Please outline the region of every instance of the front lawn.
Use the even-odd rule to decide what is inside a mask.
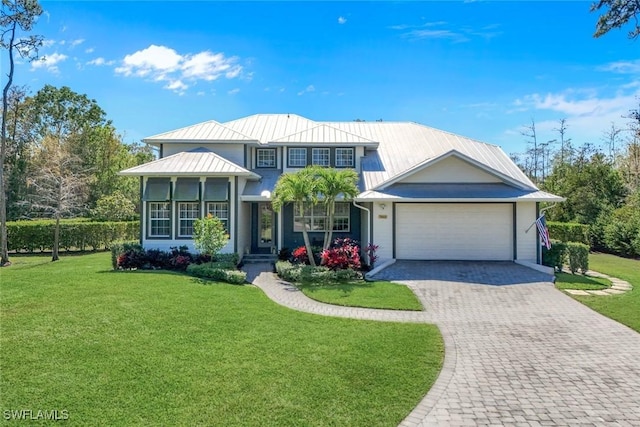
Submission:
[[[625,280],[633,286],[632,290],[620,295],[602,296],[573,296],[578,300],[598,312],[632,328],[640,333],[640,260],[635,260],[623,258],[607,254],[590,254],[589,261],[589,268],[602,273]]]
[[[360,281],[354,282],[323,284],[299,284],[298,286],[305,295],[320,302],[344,306],[372,308],[386,309],[419,311],[423,309],[422,305],[415,295],[407,286],[384,281],[369,282]]]
[[[579,274],[557,273],[555,274],[556,280],[555,284],[557,289],[564,290],[568,289],[585,290],[600,290],[608,288],[611,286],[611,282],[606,279],[587,276]]]
[[[182,274],[163,272],[112,272],[107,252],[78,256],[66,256],[54,264],[45,256],[13,256],[13,266],[0,269],[0,373],[1,410],[66,410],[69,418],[64,424],[79,425],[215,425],[234,426],[296,425],[396,425],[411,411],[433,384],[442,365],[443,346],[440,334],[434,325],[390,323],[333,318],[302,313],[276,305],[255,287],[220,284],[206,284]]]

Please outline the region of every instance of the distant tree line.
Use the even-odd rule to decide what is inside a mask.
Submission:
[[[576,146],[569,136],[569,123],[564,119],[560,119],[556,128],[557,138],[544,142],[539,142],[534,120],[523,133],[527,139],[527,150],[523,153],[510,155],[520,167],[541,189],[565,197],[566,201],[546,211],[547,218],[552,221],[575,222],[589,225],[592,249],[633,257],[640,257],[640,108],[629,112],[628,117],[629,123],[624,129],[613,125],[603,133],[602,144],[584,143]]]

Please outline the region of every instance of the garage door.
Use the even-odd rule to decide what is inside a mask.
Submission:
[[[442,260],[513,260],[513,208],[511,204],[403,204],[396,204],[396,237],[395,246],[397,259]]]

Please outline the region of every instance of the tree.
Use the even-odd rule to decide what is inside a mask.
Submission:
[[[288,203],[294,203],[294,209],[304,213],[305,208],[317,204],[318,200],[318,185],[316,168],[308,167],[294,173],[286,173],[280,176],[275,186],[272,196],[272,204],[275,211],[279,212],[284,205]],[[310,264],[316,266],[308,234],[307,225],[305,222],[302,226],[303,237]]]
[[[633,28],[628,34],[629,39],[636,39],[640,34],[640,26],[638,20],[638,16],[640,13],[640,1],[636,0],[600,0],[591,5],[591,13],[603,9],[606,11],[598,18],[596,25],[596,30],[593,36],[597,38],[607,33],[612,29],[621,28],[633,18],[634,24]]]
[[[64,217],[72,217],[84,211],[86,207],[85,202],[85,193],[84,188],[87,184],[87,176],[77,172],[77,166],[79,159],[66,151],[60,140],[54,137],[49,136],[43,139],[39,156],[39,168],[37,173],[30,183],[34,191],[29,204],[32,210],[55,219],[54,238],[52,256],[52,261],[59,260],[60,220]]]
[[[524,137],[528,138],[527,145],[533,145],[533,147],[527,149],[527,154],[526,165],[529,169],[524,171],[536,182],[538,177],[539,159],[539,152],[537,138],[536,128],[534,119],[531,119],[531,125],[526,125],[521,133]]]
[[[332,240],[333,227],[335,212],[335,204],[338,197],[342,196],[343,200],[349,201],[355,197],[359,192],[357,184],[358,180],[358,175],[354,170],[350,169],[319,168],[314,172],[318,174],[318,190],[322,197],[322,202],[326,208],[328,219],[328,224],[324,239],[323,249],[328,249]]]
[[[0,38],[0,47],[8,52],[9,60],[9,70],[7,75],[8,79],[3,88],[2,105],[2,119],[0,135],[0,266],[6,265],[9,261],[6,223],[7,217],[7,208],[4,169],[7,145],[6,135],[8,100],[9,91],[12,86],[15,69],[14,51],[18,53],[22,58],[32,62],[38,55],[38,48],[42,45],[43,37],[34,35],[25,36],[19,33],[31,31],[38,17],[43,11],[37,0],[3,0],[0,12],[0,27],[2,32]]]
[[[229,237],[221,220],[209,214],[204,219],[195,219],[193,226],[193,234],[194,244],[197,250],[204,254],[211,256],[212,260],[223,247],[228,243]]]

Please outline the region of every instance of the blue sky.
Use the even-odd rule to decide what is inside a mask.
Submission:
[[[211,2],[43,1],[45,12],[32,33],[44,35],[43,62],[17,64],[16,83],[27,85],[34,93],[45,84],[65,85],[96,100],[128,142],[210,119],[222,122],[257,113],[295,113],[316,120],[410,120],[502,146],[507,153],[525,150],[522,127],[535,119],[540,143],[552,140],[558,119],[567,118],[568,134],[578,145],[587,142],[598,144],[613,120],[621,127],[628,121],[620,117],[637,106],[640,92],[640,43],[626,39],[626,30],[614,31],[597,40],[592,37],[598,14],[588,12],[590,2],[462,2]]]

